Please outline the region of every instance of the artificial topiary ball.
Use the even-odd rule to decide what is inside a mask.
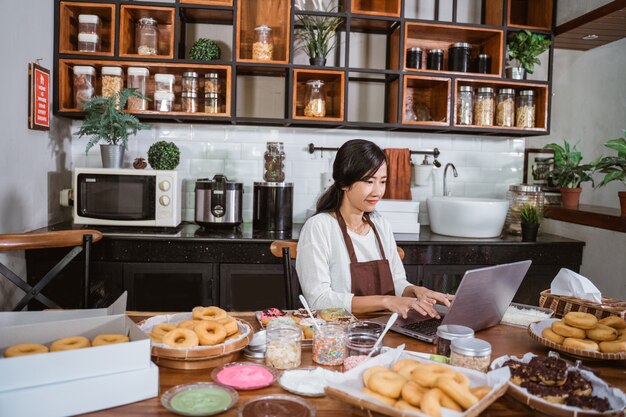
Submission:
[[[190,59],[195,60],[206,61],[219,60],[221,56],[221,51],[219,47],[216,42],[210,39],[206,38],[202,38],[194,42],[190,50]]]
[[[172,170],[176,168],[180,161],[180,151],[176,144],[172,142],[160,141],[153,144],[148,151],[148,162],[153,169],[160,170]]]

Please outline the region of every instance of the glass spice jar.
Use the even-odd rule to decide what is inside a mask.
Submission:
[[[137,22],[135,34],[135,44],[137,48],[137,54],[142,55],[157,55],[158,51],[158,29],[157,22],[154,18],[148,17],[142,17]]]
[[[272,29],[266,25],[262,25],[255,28],[255,40],[252,47],[252,58],[255,60],[262,60],[267,61],[273,59],[273,50],[274,46],[272,36]]]
[[[205,85],[204,89],[205,93],[218,93],[220,92],[219,83],[219,77],[218,73],[206,73],[205,76]]]
[[[220,113],[220,109],[219,96],[217,93],[209,92],[205,94],[204,107],[204,112],[208,114],[216,114]]]
[[[437,329],[436,337],[437,355],[450,356],[451,353],[450,348],[452,340],[458,338],[474,338],[474,330],[468,327],[460,325],[440,325]]]
[[[433,70],[443,70],[444,51],[441,49],[431,49],[427,51],[426,64],[426,69]]]
[[[304,116],[309,117],[326,117],[326,107],[325,98],[323,90],[324,84],[323,80],[311,80],[306,83],[305,101]]]
[[[285,178],[284,169],[284,163],[285,155],[282,142],[267,142],[266,146],[266,150],[264,154],[264,172],[263,177],[265,182],[283,182]]]
[[[422,49],[417,47],[408,48],[406,52],[406,67],[413,69],[420,69],[421,67],[422,53]]]
[[[515,89],[505,88],[507,89],[500,89],[496,97],[496,120],[495,125],[502,127],[514,127],[515,111]]]
[[[181,108],[183,112],[194,113],[198,111],[198,94],[191,92],[181,92]]]
[[[535,128],[535,115],[534,90],[521,90],[516,100],[516,127],[521,128]]]
[[[127,71],[127,87],[136,89],[137,92],[145,96],[147,91],[147,83],[149,75],[149,69],[142,67],[129,67]],[[137,97],[130,96],[127,101],[127,109],[131,111],[137,111],[148,110],[147,100]]]
[[[460,86],[457,98],[456,121],[456,125],[471,125],[473,121],[473,109],[474,95],[473,90],[471,86]]]
[[[102,89],[101,96],[108,97],[120,93],[123,87],[122,71],[122,67],[112,67],[106,66],[101,69],[102,78],[101,79],[101,91]]]
[[[199,89],[198,72],[189,71],[183,73],[181,80],[181,93],[195,93],[197,96]]]
[[[450,347],[450,364],[453,366],[458,366],[476,370],[482,372],[486,372],[491,362],[491,344],[481,339],[473,338],[457,338],[452,340]]]
[[[474,125],[481,126],[492,126],[494,119],[494,89],[490,87],[482,87],[477,90],[475,98],[473,115]]]
[[[299,367],[301,363],[301,343],[302,335],[301,330],[295,327],[291,327],[281,326],[283,327],[269,328],[266,331],[266,337],[267,341],[265,355],[265,364],[276,369],[291,369]]]
[[[94,96],[95,90],[96,72],[94,67],[88,66],[73,66],[73,81],[74,103],[75,107],[82,110],[85,103]]]
[[[464,42],[458,42],[451,45],[448,50],[448,69],[451,71],[468,72],[470,68],[471,48],[471,44]]]
[[[509,202],[509,207],[505,221],[504,231],[512,235],[521,235],[521,222],[520,217],[521,209],[524,204],[530,204],[538,208],[540,215],[543,213],[544,201],[545,197],[541,185],[516,184],[518,185],[510,185],[507,194],[507,199]],[[533,167],[533,176],[534,174],[534,165]]]

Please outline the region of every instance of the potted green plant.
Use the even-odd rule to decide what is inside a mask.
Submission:
[[[189,57],[193,60],[204,61],[208,61],[219,60],[221,56],[221,50],[215,41],[207,38],[201,38],[194,42],[190,50]]]
[[[617,156],[602,156],[593,164],[596,172],[599,172],[605,174],[602,180],[598,185],[598,187],[604,186],[613,181],[621,181],[624,186],[626,186],[626,130],[624,130],[624,137],[610,140],[605,143],[604,146],[610,149],[617,151]],[[621,215],[622,217],[626,217],[626,191],[622,191],[617,193],[620,201]]]
[[[73,133],[79,137],[89,136],[90,138],[86,146],[86,153],[99,142],[106,142],[100,145],[103,168],[121,168],[123,163],[124,153],[128,146],[128,136],[136,134],[139,130],[148,129],[148,125],[143,124],[133,115],[123,110],[129,97],[136,97],[142,99],[148,99],[134,89],[125,88],[116,94],[107,97],[95,96],[88,100],[84,105],[85,118],[82,125],[78,131]]]
[[[532,242],[536,241],[538,231],[540,222],[540,213],[538,207],[532,204],[526,203],[521,206],[520,211],[520,216],[522,239],[523,242]]]
[[[563,207],[574,209],[578,207],[581,192],[580,183],[590,181],[594,183],[590,175],[593,169],[593,164],[581,164],[583,157],[581,152],[576,149],[576,145],[572,146],[564,139],[564,146],[554,143],[546,145],[544,149],[550,149],[554,151],[554,168],[549,174],[549,178],[553,184],[560,187]]]
[[[159,141],[150,146],[148,153],[148,162],[153,169],[160,170],[172,170],[176,168],[180,161],[180,151],[177,145],[172,142]]]
[[[311,65],[325,66],[326,62],[326,57],[335,46],[336,42],[336,32],[344,20],[340,16],[298,15],[298,21],[302,28],[297,35],[298,49],[304,51],[308,57]],[[331,13],[334,9],[330,9],[325,11]]]
[[[531,74],[534,72],[534,65],[542,63],[537,57],[548,49],[552,42],[545,36],[533,33],[525,29],[515,35],[508,44],[508,56],[512,61],[512,67],[507,68],[507,76],[514,79],[526,79],[526,73]]]

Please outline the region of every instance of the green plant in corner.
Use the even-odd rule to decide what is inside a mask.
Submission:
[[[159,141],[150,146],[148,153],[148,162],[153,169],[160,170],[172,170],[176,168],[180,161],[180,151],[177,145],[172,142]]]
[[[593,164],[596,172],[605,174],[602,180],[598,185],[598,187],[604,186],[613,181],[621,181],[626,187],[626,130],[624,130],[624,137],[610,140],[605,143],[604,146],[610,149],[617,151],[617,156],[600,156]]]
[[[539,209],[534,205],[526,203],[521,206],[520,213],[520,220],[522,224],[540,224],[540,216]]]
[[[549,177],[554,184],[562,188],[578,188],[582,182],[592,181],[592,185],[594,182],[590,175],[593,169],[593,164],[581,164],[583,157],[581,152],[576,149],[576,145],[572,146],[564,138],[564,146],[553,143],[546,145],[543,149],[550,149],[554,151],[554,169],[550,172]]]
[[[191,60],[208,61],[219,60],[221,56],[221,50],[215,41],[207,38],[201,38],[194,42],[190,50],[189,56]]]
[[[534,65],[542,63],[537,57],[548,49],[551,44],[551,41],[543,35],[535,34],[525,29],[516,34],[508,44],[508,57],[513,60],[515,60],[531,75],[534,71]]]
[[[299,31],[297,36],[298,44],[297,49],[302,50],[311,59],[325,59],[330,52],[335,47],[336,41],[336,32],[343,22],[343,18],[339,16],[317,15],[298,15],[298,22],[302,27]],[[329,8],[325,13],[332,13],[335,9]]]

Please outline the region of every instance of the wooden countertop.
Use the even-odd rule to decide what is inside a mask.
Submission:
[[[527,352],[547,355],[548,349],[533,341],[528,335],[526,329],[502,325],[499,325],[477,333],[477,337],[489,341],[492,346],[492,359],[507,354],[522,355]],[[158,397],[147,400],[90,414],[90,416],[136,417],[141,416],[176,416],[163,408]],[[160,394],[173,386],[187,383],[211,381],[210,374],[211,370],[188,371],[160,368]],[[593,370],[608,383],[626,391],[626,362],[615,362],[585,361],[584,365]],[[480,415],[487,417],[504,417],[535,416],[540,414],[506,395],[499,399]],[[336,417],[363,416],[364,414],[350,405],[328,397],[306,399],[316,406],[318,417]],[[384,341],[384,346],[395,347],[404,343],[407,350],[435,353],[435,346],[393,332],[389,332]],[[239,391],[240,398],[237,405],[221,416],[236,417],[237,407],[251,398],[261,395],[287,393],[275,383],[271,387],[253,391]],[[232,315],[247,321],[257,330],[259,327],[253,313],[232,313]],[[311,347],[302,349],[302,366],[312,366]],[[128,313],[137,322],[156,313]],[[242,356],[239,361],[252,361],[262,363],[262,360],[250,360]]]

